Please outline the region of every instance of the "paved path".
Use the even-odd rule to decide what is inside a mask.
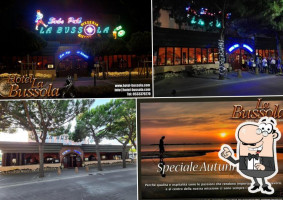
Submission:
[[[83,168],[79,168],[79,173],[75,174],[73,169],[67,170],[63,170],[61,175],[59,176],[54,172],[47,172],[45,178],[42,179],[38,178],[36,174],[12,175],[1,175],[0,180],[0,199],[3,200],[53,200],[89,200],[87,199],[96,200],[108,200],[112,199],[119,200],[130,200],[137,199],[137,180],[136,165],[129,165],[126,169],[122,169],[121,166],[111,167],[101,172],[91,169],[88,173]]]
[[[156,97],[160,97],[173,96],[171,91],[176,90],[176,96],[234,96],[267,95],[283,95],[283,76],[281,76],[270,74],[263,74],[257,75],[246,72],[243,74],[243,78],[237,78],[236,73],[231,73],[226,80],[219,80],[215,77],[192,77],[174,78],[170,78],[155,82],[155,89],[154,93]]]

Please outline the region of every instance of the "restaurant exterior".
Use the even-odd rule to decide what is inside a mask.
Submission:
[[[36,16],[34,24],[30,24],[31,31],[44,39],[48,44],[42,49],[29,55],[24,55],[20,56],[14,55],[1,55],[0,60],[0,67],[4,72],[11,73],[19,73],[20,69],[29,70],[36,70],[37,73],[47,74],[51,76],[64,77],[71,75],[77,74],[77,76],[90,76],[94,69],[94,67],[107,68],[106,70],[113,71],[125,71],[129,68],[136,66],[139,59],[136,55],[121,54],[105,55],[98,55],[92,56],[90,55],[82,49],[82,44],[90,39],[97,38],[105,38],[122,39],[126,34],[125,27],[119,24],[119,16],[103,14],[96,14],[88,16],[87,14],[81,12],[69,13],[60,13],[55,15],[38,9],[35,13]]]
[[[189,67],[194,67],[201,66],[208,69],[218,69],[219,65],[218,59],[219,55],[218,45],[219,35],[218,31],[206,31],[199,27],[193,27],[186,24],[178,25],[175,21],[175,19],[171,17],[170,10],[165,10],[161,9],[159,18],[154,22],[153,35],[154,40],[153,45],[154,56],[153,61],[155,68],[155,73],[160,73],[172,71],[174,72],[186,70]],[[267,58],[273,57],[278,58],[278,54],[276,48],[276,39],[264,36],[252,38],[244,38],[228,34],[225,36],[225,52],[226,60],[225,67],[233,70],[241,68],[243,60],[246,61],[253,57],[255,59],[257,55],[262,58],[266,57]],[[279,56],[282,60],[282,55]]]
[[[96,148],[94,144],[69,145],[65,145],[62,143],[46,143],[44,146],[44,164],[58,164],[55,166],[61,166],[67,168],[80,167],[93,164],[97,164],[97,159]],[[39,164],[39,160],[38,145],[36,142],[0,142],[0,148],[2,152],[2,167],[11,166],[21,166],[24,168],[28,166],[33,165]],[[122,145],[101,145],[99,146],[102,163],[111,163],[121,160],[122,156]],[[130,152],[129,151],[130,147],[127,147],[126,152]],[[126,158],[130,158],[129,157],[128,153]]]

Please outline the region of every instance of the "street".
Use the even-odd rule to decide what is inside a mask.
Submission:
[[[239,96],[262,95],[283,95],[283,89],[282,85],[283,81],[283,76],[280,76],[272,74],[267,75],[265,74],[256,75],[247,73],[245,75],[243,72],[243,78],[237,78],[235,74],[231,74],[227,79],[223,80],[218,80],[215,78],[183,77],[185,78],[174,78],[164,79],[155,83],[155,89],[154,94],[156,97],[173,96],[171,91],[175,90],[176,91],[174,96]]]
[[[37,175],[31,174],[0,175],[0,200],[21,200],[56,200],[66,199],[71,200],[108,200],[112,199],[119,200],[132,200],[137,198],[137,184],[136,165],[129,166],[124,170],[120,166],[113,169],[102,171],[103,172],[93,171],[85,172],[84,168],[79,168],[79,173],[75,175],[74,169],[67,169],[65,174],[64,169],[59,177],[56,172],[51,172],[45,173],[45,179],[39,179]]]

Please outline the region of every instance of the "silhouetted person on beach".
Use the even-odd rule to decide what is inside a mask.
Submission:
[[[165,136],[162,136],[159,143],[159,147],[160,155],[164,155],[163,154],[165,150],[164,149],[164,142]]]

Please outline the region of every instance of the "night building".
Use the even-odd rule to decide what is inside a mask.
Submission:
[[[189,24],[190,23],[197,23],[197,21],[188,21],[188,23],[177,24],[171,14],[170,10],[161,9],[159,12],[160,14],[157,20],[152,23],[154,24],[153,31],[153,46],[154,56],[153,61],[155,68],[155,74],[171,71],[173,72],[186,70],[190,66],[192,67],[201,66],[208,69],[219,69],[218,54],[218,48],[219,32],[206,30],[200,26]],[[225,37],[225,50],[226,60],[225,67],[231,70],[240,69],[242,66],[243,61],[246,61],[253,57],[254,58],[258,56],[262,58],[266,57],[267,58],[273,57],[278,58],[278,54],[276,48],[276,42],[275,38],[268,37],[261,35],[254,38],[245,38],[228,34]],[[282,60],[282,55],[279,56]],[[281,47],[283,44],[281,41]]]
[[[127,27],[122,26],[120,23],[120,16],[95,13],[88,14],[81,12],[59,13],[61,14],[52,13],[47,10],[34,10],[34,19],[28,22],[28,29],[44,39],[47,43],[47,45],[39,51],[31,53],[29,56],[25,55],[20,56],[14,55],[1,55],[0,66],[2,72],[11,73],[20,73],[20,69],[25,70],[29,69],[31,73],[39,73],[50,76],[64,77],[76,74],[79,76],[90,76],[96,67],[100,67],[100,71],[104,70],[111,71],[125,71],[134,66],[138,66],[138,60],[142,57],[142,60],[148,56],[140,56],[126,54],[108,54],[91,56],[82,49],[82,45],[87,41],[96,38],[121,39],[128,34],[126,31]],[[94,65],[99,63],[101,65]]]

